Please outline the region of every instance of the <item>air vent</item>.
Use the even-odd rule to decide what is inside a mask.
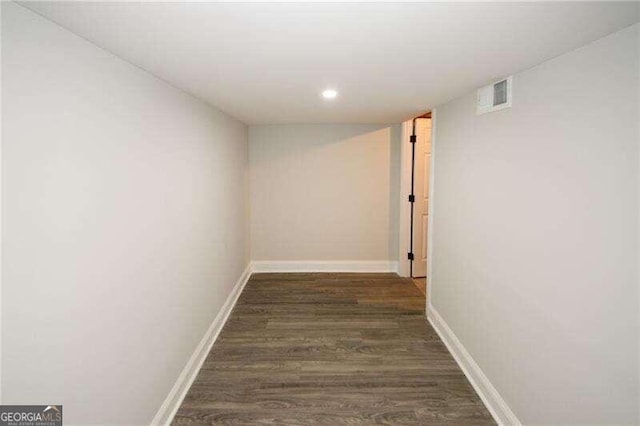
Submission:
[[[512,77],[508,77],[481,88],[477,91],[477,113],[478,115],[500,110],[506,108],[511,107],[512,101]]]

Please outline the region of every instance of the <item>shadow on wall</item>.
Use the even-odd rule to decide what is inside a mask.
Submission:
[[[351,144],[359,140],[371,140],[377,132],[383,132],[391,136],[391,129],[398,125],[378,124],[294,124],[290,125],[259,125],[250,127],[250,144],[255,145],[267,142],[273,149],[261,151],[261,156],[250,155],[250,165],[257,165],[266,162],[271,162],[280,158],[292,155],[312,149],[324,149],[336,144]],[[277,145],[284,146],[290,149],[282,150],[274,149]]]
[[[288,125],[256,126],[250,128],[250,179],[252,211],[252,256],[254,260],[397,260],[397,202],[399,179],[399,125],[369,125],[321,124],[317,125]]]

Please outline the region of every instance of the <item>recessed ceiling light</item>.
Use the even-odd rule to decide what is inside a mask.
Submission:
[[[324,90],[322,93],[323,98],[328,99],[332,99],[336,98],[338,93],[336,90],[332,89],[326,89],[328,90]]]

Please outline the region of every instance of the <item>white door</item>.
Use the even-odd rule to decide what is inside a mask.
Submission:
[[[414,207],[413,251],[414,255],[413,268],[413,277],[426,277],[427,253],[427,242],[428,222],[429,184],[431,152],[431,125],[432,119],[416,119],[416,131],[415,172],[414,176],[415,180],[414,187],[415,200]]]

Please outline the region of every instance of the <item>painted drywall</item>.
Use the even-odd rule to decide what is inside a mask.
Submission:
[[[638,21],[638,2],[611,2],[601,1],[573,2],[530,1],[526,2],[303,2],[273,2],[155,1],[24,1],[26,5],[92,41],[162,77],[251,124],[332,123],[386,123],[403,121],[451,99],[497,75],[524,69],[571,50]],[[322,90],[333,85],[340,91],[340,101],[327,108],[319,95]]]
[[[2,66],[0,65],[0,404],[3,402],[2,393],[2,316],[2,242],[2,215],[1,200],[3,175],[2,168],[2,116]],[[0,64],[2,63],[2,55],[1,36],[0,39]],[[0,7],[0,24],[2,21],[2,7]]]
[[[149,424],[248,262],[248,155],[246,126],[173,87],[16,4],[2,2],[3,177],[2,196],[3,229],[2,348],[2,392],[4,404],[64,404],[65,424]]]
[[[638,422],[638,148],[638,24],[514,76],[513,108],[479,116],[475,115],[475,92],[437,108],[436,122],[432,277],[431,302],[523,424],[634,424]]]
[[[249,127],[251,227],[251,252],[253,260],[264,261],[397,261],[397,233],[399,170],[399,125],[273,125]]]
[[[638,175],[638,192],[637,207],[639,223],[638,224],[638,239],[639,243],[638,256],[638,265],[640,265],[640,172]],[[638,124],[637,122],[638,130],[638,145],[640,145],[640,80],[637,86],[638,97],[637,98],[637,102]],[[636,30],[637,64],[639,71],[640,69],[640,30]],[[640,268],[639,266],[638,277],[638,319],[637,317],[638,324],[638,328],[640,331]],[[640,366],[640,337],[638,340],[638,365]],[[639,400],[637,405],[638,409],[638,418],[640,419],[640,394],[639,396]],[[638,377],[639,389],[640,387],[640,367],[638,369]],[[640,148],[638,151],[638,160],[640,165]],[[640,389],[637,391],[640,393]]]

